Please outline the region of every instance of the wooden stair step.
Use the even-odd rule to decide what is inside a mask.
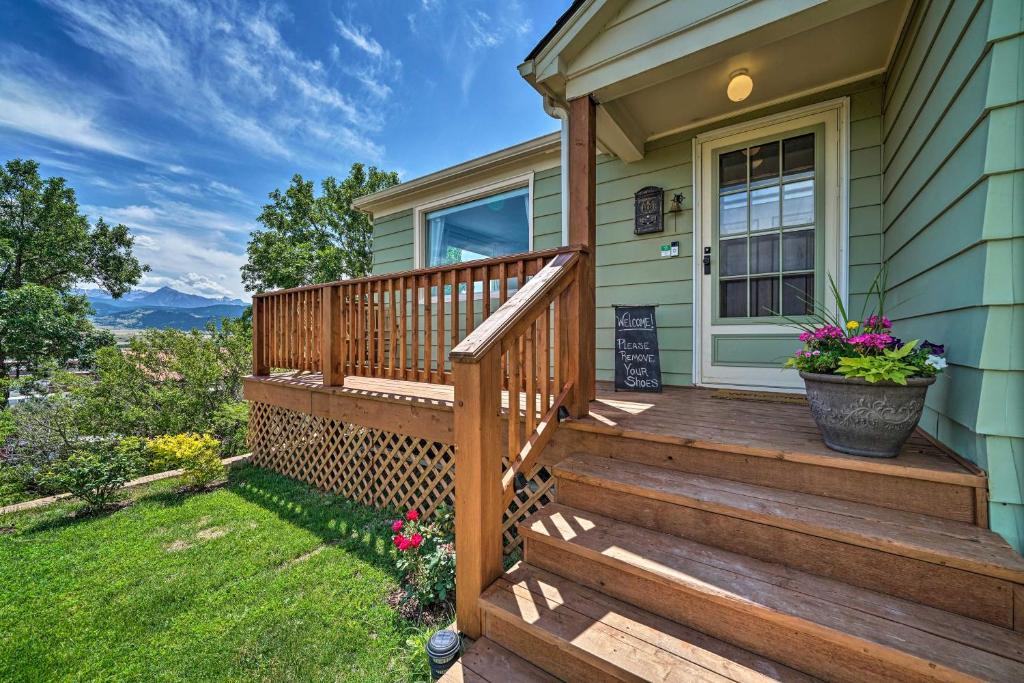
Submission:
[[[967,523],[689,473],[649,465],[582,454],[562,460],[554,469],[559,485],[559,501],[570,506],[597,511],[614,518],[766,560],[773,561],[928,604],[1009,628],[1014,628],[1014,587],[1024,584],[1024,560],[997,534]]]
[[[505,683],[509,681],[520,683],[557,683],[558,679],[550,675],[513,653],[487,638],[480,638],[473,642],[464,652],[460,658],[439,680],[443,683]]]
[[[958,615],[640,527],[559,504],[550,504],[519,527],[526,541],[526,562],[811,674],[838,680],[1024,680],[1024,635]]]
[[[485,615],[485,632],[492,638],[566,680],[744,681],[749,682],[774,680],[808,682],[815,679],[795,670],[665,619],[543,570],[519,562],[481,596],[481,606]]]
[[[971,524],[915,513],[678,471],[637,463],[579,454],[566,459],[554,467],[557,476],[684,505],[689,504],[800,531],[809,531],[855,544],[910,556],[1024,584],[1024,559],[999,535]]]

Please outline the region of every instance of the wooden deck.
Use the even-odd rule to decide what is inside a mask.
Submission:
[[[983,471],[929,439],[923,432],[916,431],[897,458],[883,459],[846,455],[829,449],[821,439],[806,404],[796,395],[756,396],[755,401],[741,397],[742,393],[696,388],[666,387],[662,394],[616,392],[609,383],[599,382],[596,401],[592,401],[589,418],[567,421],[561,426],[584,432],[724,452],[975,487],[987,487]],[[366,426],[395,428],[396,419],[415,431],[410,434],[443,441],[450,431],[444,414],[453,411],[454,387],[447,385],[347,376],[343,387],[324,387],[321,375],[308,373],[246,378],[246,397],[297,410],[349,420],[370,420]],[[503,392],[503,408],[507,410],[507,392]]]

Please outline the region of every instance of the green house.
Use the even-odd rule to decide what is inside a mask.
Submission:
[[[613,305],[655,305],[664,384],[799,393],[802,380],[781,364],[798,346],[781,317],[805,315],[810,301],[826,302],[831,279],[851,311],[860,311],[881,266],[887,270],[887,311],[902,337],[945,343],[949,367],[929,392],[921,427],[934,439],[988,472],[990,525],[1018,550],[1024,549],[1024,19],[1021,0],[791,0],[674,0],[576,0],[517,69],[539,95],[538,104],[561,124],[561,131],[395,186],[357,202],[374,220],[374,275],[569,245],[569,110],[573,101],[591,102],[597,150],[594,207],[596,230],[596,379],[613,379]]]

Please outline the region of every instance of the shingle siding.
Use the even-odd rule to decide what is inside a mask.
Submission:
[[[929,393],[922,427],[989,472],[992,526],[1019,550],[1024,549],[1024,377],[1024,178],[1024,18],[1019,0],[984,0],[976,2],[918,2],[898,49],[885,86],[882,125],[882,247],[889,274],[888,307],[904,338],[929,338],[946,343],[950,367]]]

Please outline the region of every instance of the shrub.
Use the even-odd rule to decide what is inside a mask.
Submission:
[[[122,487],[141,472],[142,462],[138,455],[130,450],[90,448],[77,450],[65,459],[55,461],[43,477],[50,487],[60,490],[65,490],[86,503],[89,509],[101,509],[108,506],[117,496]]]
[[[166,469],[179,468],[183,470],[182,479],[186,486],[199,488],[206,486],[225,476],[225,468],[218,455],[219,442],[209,434],[184,433],[176,435],[165,435],[148,440],[147,446],[154,467]]]
[[[455,558],[452,516],[451,509],[441,505],[435,513],[434,521],[429,524],[422,522],[417,510],[409,510],[404,518],[392,521],[393,542],[398,551],[397,567],[404,575],[403,586],[407,600],[415,601],[420,608],[427,608],[453,599],[455,588]]]
[[[212,419],[214,436],[221,442],[221,457],[229,457],[243,454],[248,451],[247,440],[248,418],[248,403],[243,401],[228,401],[220,405],[215,412]]]

